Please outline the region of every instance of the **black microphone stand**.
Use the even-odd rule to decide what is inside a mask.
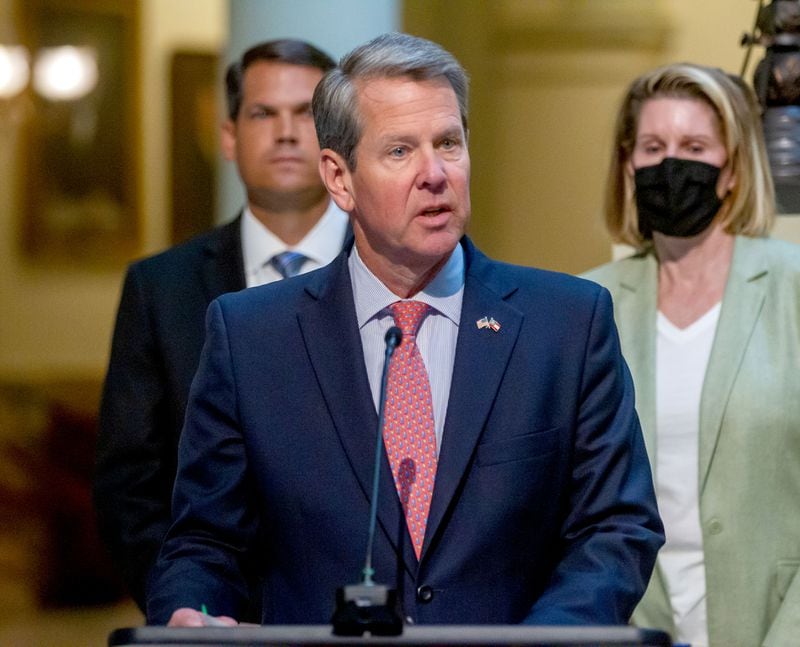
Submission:
[[[381,380],[377,437],[374,466],[368,537],[366,555],[361,581],[356,584],[346,585],[336,590],[336,609],[332,618],[333,633],[342,636],[362,636],[365,632],[379,636],[394,636],[402,634],[402,621],[397,611],[397,592],[385,585],[377,584],[373,581],[372,555],[377,515],[377,506],[381,464],[382,460],[384,415],[388,369],[393,352],[402,341],[402,331],[394,325],[387,332],[385,338],[386,345],[384,366]]]

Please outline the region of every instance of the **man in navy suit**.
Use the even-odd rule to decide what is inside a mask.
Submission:
[[[392,325],[405,326],[408,311],[422,312],[422,320],[396,351],[414,378],[414,400],[424,404],[387,422],[373,561],[376,580],[396,588],[403,617],[409,623],[625,624],[647,583],[663,537],[629,375],[620,351],[608,292],[595,284],[568,276],[488,260],[463,234],[470,214],[466,74],[455,59],[433,42],[401,34],[386,34],[353,51],[319,83],[313,101],[322,179],[339,207],[350,214],[355,242],[327,267],[304,276],[216,300],[209,308],[206,343],[192,389],[180,449],[172,521],[148,592],[148,622],[184,627],[207,624],[201,605],[225,624],[234,624],[248,604],[247,578],[255,572],[262,578],[263,624],[329,623],[337,587],[356,581],[364,557],[385,333]],[[400,371],[390,372],[391,395],[411,392]],[[406,443],[391,426],[410,422]],[[430,493],[426,469],[435,472]]]
[[[120,303],[101,407],[95,488],[95,500],[100,530],[137,603],[144,610],[146,580],[171,519],[170,502],[176,467],[177,447],[191,380],[197,367],[204,338],[204,319],[209,302],[221,294],[281,279],[281,271],[304,272],[327,264],[340,252],[348,230],[347,217],[329,197],[318,173],[319,149],[310,108],[313,91],[324,72],[335,66],[332,58],[306,42],[286,39],[257,44],[229,67],[226,77],[228,116],[222,127],[222,148],[227,159],[235,162],[248,197],[243,211],[235,220],[153,257],[133,264],[128,270]],[[270,261],[276,257],[289,259],[282,265]]]

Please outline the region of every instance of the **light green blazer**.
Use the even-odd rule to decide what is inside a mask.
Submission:
[[[706,574],[708,629],[711,646],[739,647],[800,645],[800,577],[795,577],[800,563],[800,247],[782,241],[737,237],[729,276],[703,388],[700,415],[698,476]],[[652,253],[644,253],[594,269],[584,276],[605,286],[612,294],[623,351],[635,380],[637,408],[654,471],[657,448],[655,429],[655,358],[657,263]],[[647,591],[632,619],[637,625],[660,628],[674,634],[674,623],[664,579],[657,565]]]

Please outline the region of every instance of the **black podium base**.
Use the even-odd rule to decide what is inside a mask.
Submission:
[[[336,596],[336,609],[332,618],[333,633],[340,636],[361,636],[366,633],[375,636],[399,636],[403,629],[402,621],[397,611],[396,591],[383,585],[354,584],[338,588]]]

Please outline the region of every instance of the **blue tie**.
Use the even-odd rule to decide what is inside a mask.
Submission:
[[[284,278],[288,278],[297,275],[306,259],[304,255],[298,252],[286,251],[272,257],[269,262],[276,271]]]

